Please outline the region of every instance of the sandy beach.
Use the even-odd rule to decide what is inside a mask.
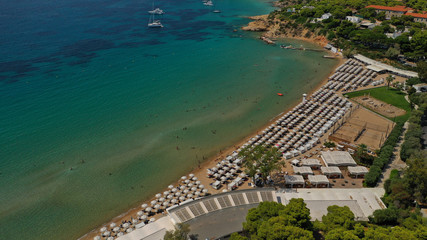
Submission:
[[[222,149],[218,155],[207,159],[198,166],[195,166],[193,170],[186,175],[193,173],[203,185],[209,190],[209,194],[215,194],[221,192],[225,187],[216,190],[210,186],[212,179],[207,177],[207,169],[214,167],[220,161],[231,154],[250,139],[258,134],[267,127],[273,123],[279,118],[294,108],[301,101],[297,100],[291,105],[256,131],[242,139],[226,149]],[[141,210],[141,205],[145,203],[149,205],[150,202],[156,198],[153,195],[151,198],[143,200],[134,207],[128,211],[97,227],[79,239],[85,240],[86,239],[92,239],[99,234],[99,229],[104,226],[108,226],[112,223],[119,225],[124,221],[130,221],[138,218],[137,212]],[[326,78],[325,78],[313,89],[307,93],[309,95],[321,88],[324,84],[328,82],[328,77],[335,71],[336,67],[344,63],[344,58],[337,58],[337,62],[331,70]],[[302,40],[317,44],[320,46],[324,45],[320,42],[311,39],[299,38],[297,39]],[[251,180],[247,180],[242,185],[237,188],[240,189],[244,189],[251,188],[248,183]],[[161,213],[148,217],[157,219],[163,216],[166,213]],[[182,181],[178,180],[176,181],[169,184],[177,187]],[[164,189],[159,189],[158,193],[162,193],[167,190],[167,184]],[[325,61],[329,61],[326,58]]]

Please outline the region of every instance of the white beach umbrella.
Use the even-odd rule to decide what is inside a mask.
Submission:
[[[177,188],[173,188],[172,191],[174,193],[178,191],[178,189]]]
[[[189,174],[189,177],[192,178],[196,175],[193,174]]]
[[[149,220],[151,223],[155,221],[155,218],[152,218]]]
[[[165,206],[167,206],[171,203],[169,201],[165,201],[165,203],[164,201],[162,205]]]
[[[163,196],[167,196],[170,192],[171,191],[165,191],[164,193],[163,191]]]
[[[203,189],[202,192],[204,193],[208,193],[208,189]]]
[[[198,196],[202,193],[200,191],[196,191],[194,194],[196,196]]]
[[[196,181],[195,184],[197,185],[201,184],[201,181]]]
[[[137,214],[138,216],[142,216],[143,215],[143,211],[141,211],[137,212]]]
[[[177,199],[172,199],[171,202],[172,204],[176,204],[177,203]]]
[[[110,236],[111,237],[109,237],[105,240],[114,240],[115,238]]]
[[[173,188],[173,185],[169,185],[168,188],[171,189]]]
[[[193,196],[193,194],[188,194],[187,196],[188,198],[192,198]]]
[[[158,192],[155,196],[156,198],[160,198],[162,195],[159,193]]]
[[[194,184],[193,183],[190,183],[187,185],[190,189]]]
[[[172,193],[171,195],[170,193],[167,197],[167,199],[172,199],[173,197]]]
[[[116,223],[111,223],[110,226],[110,228],[114,228],[116,225]]]
[[[199,179],[197,177],[193,177],[192,179],[193,181],[197,181]]]
[[[139,218],[142,220],[145,220],[149,217],[147,215],[143,215]]]
[[[144,210],[147,212],[151,212],[152,210],[152,208],[150,207],[148,207]]]
[[[128,233],[129,233],[133,231],[133,228],[130,228],[125,231]]]
[[[158,205],[157,203],[154,207],[155,209],[159,209],[160,207],[159,203]]]
[[[205,188],[204,187],[204,185],[199,185],[198,187],[201,189]]]
[[[183,192],[184,194],[188,194],[189,190],[187,189],[186,188]]]
[[[148,208],[148,205],[144,203],[144,204],[141,205],[141,206],[144,210],[147,206]]]
[[[182,176],[181,179],[182,180],[186,180],[188,178],[186,176]]]
[[[165,198],[161,197],[163,198],[159,198],[159,202],[164,202],[165,200]]]
[[[132,222],[133,224],[137,224],[138,223],[138,219],[133,219]]]
[[[184,196],[180,196],[179,199],[180,201],[184,201],[185,199],[185,197]]]
[[[196,191],[197,189],[197,187],[193,187],[192,186],[191,191]]]
[[[100,236],[96,236],[92,239],[95,240],[101,240],[101,237]]]
[[[151,201],[151,205],[155,205],[157,202],[158,201],[155,200]]]
[[[123,224],[122,226],[123,228],[127,228],[131,225],[127,222]]]
[[[102,236],[107,237],[111,235],[111,232],[107,231],[106,231],[102,233]]]
[[[190,179],[189,181],[188,179],[183,182],[187,184],[190,183]]]
[[[107,229],[107,227],[102,227],[100,230],[100,232],[105,232]]]
[[[227,192],[227,189],[223,189],[222,192],[225,192],[223,193]]]
[[[176,196],[178,197],[181,196],[181,192],[176,192],[175,195]]]

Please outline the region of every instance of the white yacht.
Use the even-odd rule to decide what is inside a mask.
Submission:
[[[213,2],[210,0],[206,2],[203,4],[206,6],[213,6]]]
[[[153,13],[150,17],[148,25],[149,28],[161,28],[164,26],[162,25],[160,20],[155,20],[154,14]]]
[[[164,14],[164,11],[162,9],[158,8],[155,9],[150,11],[148,11],[148,13],[153,14],[160,15]]]

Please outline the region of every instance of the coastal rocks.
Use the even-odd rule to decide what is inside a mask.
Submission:
[[[242,26],[242,30],[249,31],[264,31],[268,30],[269,23],[268,23],[267,19],[268,15],[263,15],[259,16],[255,16],[251,17],[248,18],[255,21],[250,22],[247,26],[243,27]]]

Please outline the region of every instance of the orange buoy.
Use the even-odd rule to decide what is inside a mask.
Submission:
[[[278,96],[283,96],[283,94],[281,93],[277,93]]]

